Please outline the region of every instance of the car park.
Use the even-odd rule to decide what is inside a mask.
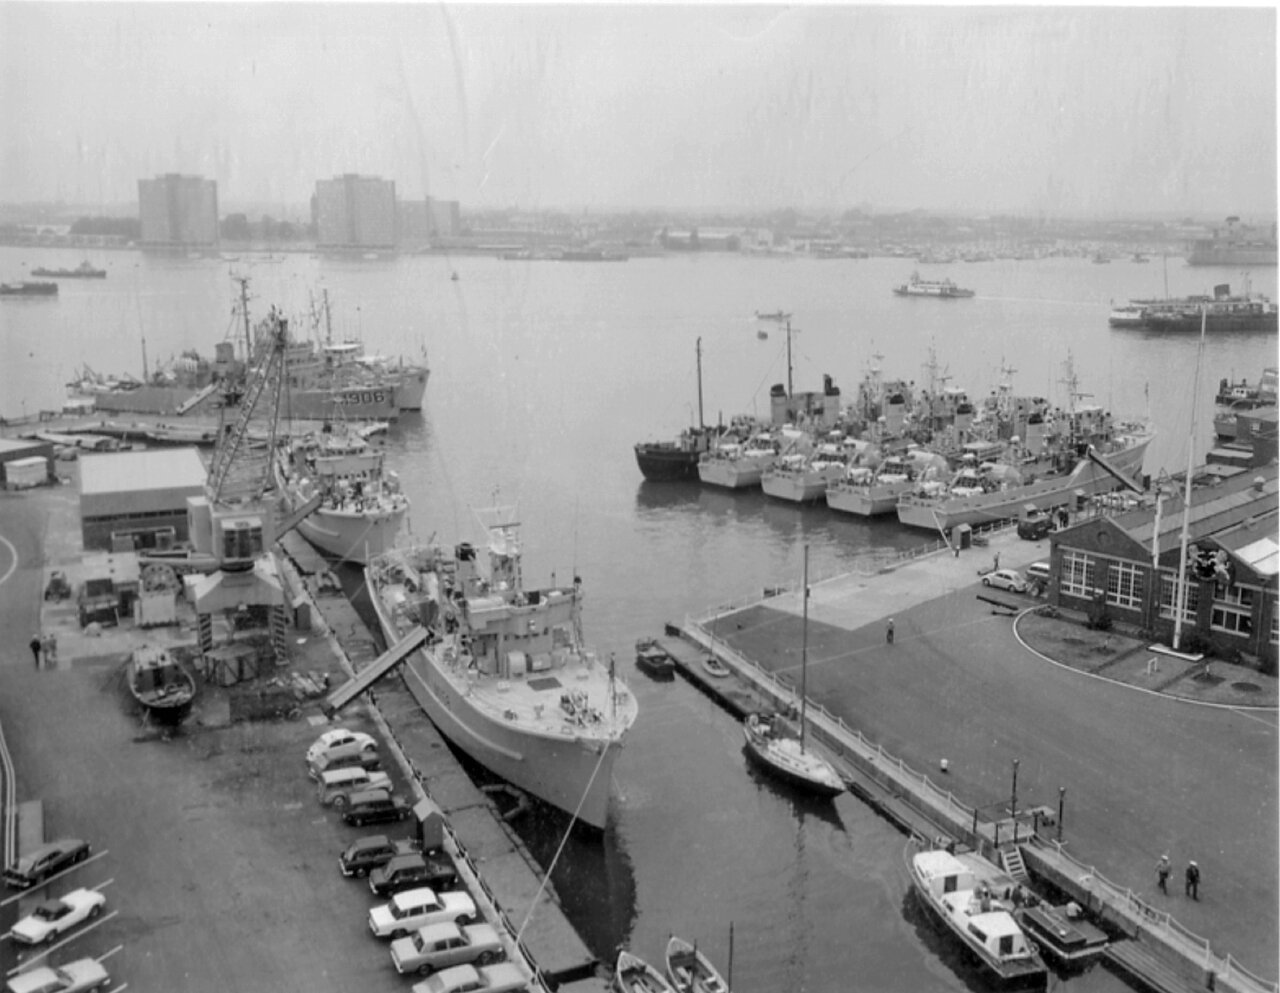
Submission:
[[[17,943],[34,945],[50,941],[82,922],[98,915],[105,904],[105,897],[101,893],[91,889],[80,888],[72,891],[59,898],[40,902],[31,913],[17,922],[10,931],[11,938]]]
[[[378,747],[377,741],[367,733],[354,731],[344,728],[337,728],[324,732],[308,749],[306,755],[306,761],[310,763],[331,750],[352,744],[356,744],[360,747],[371,751],[376,751]]]
[[[345,822],[358,827],[368,823],[377,823],[402,820],[410,814],[411,807],[407,801],[386,789],[380,788],[352,793],[348,796],[346,805],[342,811],[342,817]]]
[[[390,952],[393,963],[401,975],[416,973],[424,976],[440,970],[462,964],[487,965],[504,957],[505,953],[497,930],[487,923],[463,926],[450,922],[422,927],[411,935],[393,941]]]
[[[369,770],[378,769],[381,764],[381,757],[375,749],[369,749],[358,743],[349,743],[328,750],[308,762],[309,775],[316,780],[322,773],[333,769],[356,766]]]
[[[369,911],[368,922],[371,932],[378,937],[400,938],[430,924],[452,921],[460,925],[471,924],[477,917],[476,907],[470,895],[464,892],[449,892],[438,894],[427,887],[398,893],[386,904],[375,906]]]
[[[362,878],[372,870],[387,864],[395,855],[410,854],[421,851],[421,845],[414,839],[391,839],[383,834],[365,836],[354,841],[339,855],[339,867],[344,876]],[[344,813],[344,818],[358,805],[357,794],[352,803]]]
[[[369,872],[369,888],[374,895],[384,898],[408,889],[427,887],[437,892],[452,889],[457,885],[458,877],[456,868],[450,856],[443,852],[430,853],[417,852],[397,855],[384,865]]]
[[[69,867],[86,859],[90,852],[90,844],[84,840],[73,838],[63,838],[45,844],[20,857],[4,871],[4,880],[11,886],[24,889],[36,885]]]
[[[103,966],[94,958],[85,958],[59,966],[42,966],[14,975],[8,980],[6,988],[9,993],[83,993],[105,989],[109,982],[109,975]]]
[[[529,978],[519,966],[509,962],[501,962],[490,966],[478,967],[470,965],[460,965],[438,972],[412,987],[412,993],[506,993],[527,988]]]
[[[1015,570],[1007,569],[1000,569],[989,572],[982,577],[982,582],[984,586],[1020,593],[1026,592],[1027,584]]]
[[[320,774],[317,789],[318,798],[322,805],[329,806],[345,807],[349,804],[352,794],[373,789],[390,789],[390,779],[387,773],[379,771],[371,771],[355,766],[335,769]]]

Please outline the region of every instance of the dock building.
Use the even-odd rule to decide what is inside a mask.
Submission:
[[[1280,634],[1278,579],[1280,572],[1280,470],[1274,462],[1266,466],[1234,469],[1220,466],[1200,475],[1209,485],[1193,486],[1189,509],[1182,494],[1164,496],[1157,507],[1146,507],[1118,515],[1094,517],[1052,535],[1049,599],[1055,606],[1099,613],[1144,631],[1170,644],[1181,609],[1180,648],[1187,652],[1203,651],[1275,672]],[[1187,529],[1185,597],[1181,589],[1184,522]]]
[[[176,252],[216,250],[219,244],[217,183],[199,176],[170,173],[151,179],[140,179],[138,183],[141,248],[145,251]]]
[[[80,510],[83,547],[87,550],[122,551],[171,547],[175,543],[189,540],[187,498],[203,496],[208,472],[195,447],[90,455],[80,459]]]
[[[313,221],[317,232],[317,246],[321,251],[340,252],[387,252],[396,250],[398,241],[397,206],[394,181],[348,173],[329,180],[318,180],[311,204]]]

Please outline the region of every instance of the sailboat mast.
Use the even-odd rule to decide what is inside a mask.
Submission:
[[[701,358],[701,337],[698,337],[696,341],[697,374],[698,396],[698,423],[700,430],[705,428],[703,409],[702,365]]]
[[[800,745],[802,754],[804,750],[806,728],[807,682],[807,630],[809,591],[808,572],[809,546],[805,545],[803,551],[802,608],[802,659],[800,705]]]
[[[1185,484],[1183,514],[1180,543],[1179,579],[1172,646],[1175,651],[1180,649],[1183,620],[1187,596],[1187,564],[1196,424],[1196,411],[1207,322],[1207,305],[1201,304],[1202,322],[1191,402],[1191,426],[1188,439],[1188,457]]]

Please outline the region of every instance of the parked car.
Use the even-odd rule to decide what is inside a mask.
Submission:
[[[52,570],[44,592],[44,600],[60,601],[71,597],[72,591],[69,581],[65,572],[61,570]]]
[[[1050,577],[1051,571],[1050,563],[1041,561],[1030,564],[1025,571],[1025,578],[1029,584],[1034,582],[1047,583]]]
[[[423,977],[439,970],[462,964],[488,965],[506,956],[498,932],[494,927],[485,923],[460,927],[451,921],[421,928],[410,936],[393,940],[390,952],[393,963],[400,974],[405,975],[416,972]]]
[[[458,877],[456,868],[450,856],[443,852],[430,853],[417,852],[397,855],[384,865],[371,871],[369,875],[369,888],[374,895],[385,898],[407,889],[428,887],[437,892],[452,889],[457,885]]]
[[[1001,569],[986,573],[982,578],[982,585],[1019,593],[1027,592],[1027,584],[1015,570]]]
[[[87,858],[90,852],[89,842],[74,838],[63,838],[45,844],[20,857],[4,871],[4,880],[11,886],[24,889],[35,885]]]
[[[403,820],[411,811],[410,803],[386,789],[380,788],[352,793],[348,796],[348,801],[342,812],[342,817],[347,823],[358,827],[368,823],[376,823]]]
[[[378,769],[381,764],[381,758],[376,749],[369,749],[361,743],[354,742],[329,749],[308,762],[308,771],[312,779],[318,779],[322,773],[333,769],[356,766],[369,770]]]
[[[348,805],[353,794],[374,789],[386,789],[390,791],[391,786],[388,774],[380,771],[369,771],[357,766],[340,768],[321,773],[317,789],[318,798],[322,805],[344,807]]]
[[[427,887],[398,893],[386,904],[370,908],[368,920],[370,930],[376,937],[401,938],[426,925],[450,921],[460,925],[470,924],[477,919],[476,907],[470,895],[464,892],[449,892],[438,894]]]
[[[344,728],[334,728],[323,733],[308,749],[306,755],[306,762],[311,762],[332,749],[355,743],[364,748],[375,752],[378,747],[377,741],[367,733],[354,731]]]
[[[105,989],[109,982],[108,973],[98,961],[92,958],[85,958],[59,966],[41,966],[18,974],[9,979],[6,986],[8,993],[83,993]]]
[[[29,915],[19,920],[11,929],[10,936],[16,943],[34,945],[53,940],[63,933],[84,921],[99,914],[105,904],[105,895],[94,890],[81,888],[72,891],[57,899],[45,901],[37,905]]]
[[[502,962],[491,966],[477,967],[470,965],[459,965],[439,972],[412,986],[412,993],[506,993],[510,991],[527,989],[529,978],[521,968],[511,962]]]
[[[339,867],[344,876],[362,878],[371,871],[384,865],[397,855],[410,854],[421,851],[421,845],[414,839],[391,839],[383,834],[364,836],[352,842],[339,856]],[[353,802],[344,813],[344,820],[357,805],[357,794],[352,798]],[[376,791],[382,795],[387,795],[382,791]]]

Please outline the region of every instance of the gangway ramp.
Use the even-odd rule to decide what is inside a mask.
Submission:
[[[424,644],[428,636],[428,630],[418,625],[377,659],[359,672],[355,677],[339,687],[327,697],[322,706],[325,713],[330,717],[368,689],[384,675]]]
[[[184,415],[193,409],[218,390],[219,385],[216,381],[204,387],[192,396],[177,406],[175,413],[179,416]]]

